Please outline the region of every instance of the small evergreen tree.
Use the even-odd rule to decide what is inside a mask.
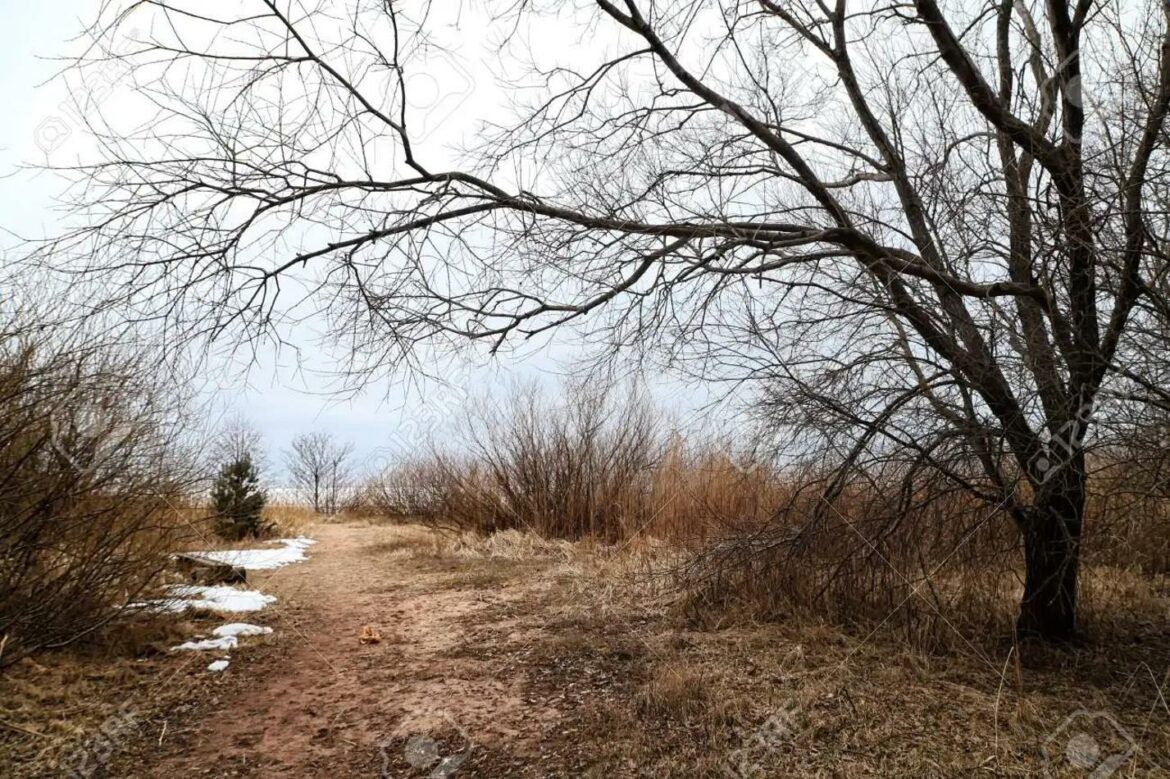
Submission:
[[[259,473],[250,456],[246,455],[223,466],[213,486],[211,493],[212,504],[215,510],[215,528],[217,533],[226,539],[237,540],[250,536],[259,536],[263,529],[261,514],[266,501],[266,495],[259,487]]]

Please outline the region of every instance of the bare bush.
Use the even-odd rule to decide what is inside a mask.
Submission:
[[[719,440],[690,445],[670,430],[662,414],[634,390],[622,395],[609,388],[574,384],[553,404],[533,387],[516,392],[505,402],[480,401],[464,420],[458,436],[462,450],[437,451],[427,458],[405,462],[370,481],[365,488],[366,502],[384,516],[416,518],[429,525],[451,530],[491,533],[507,530],[526,530],[548,538],[616,540],[642,535],[685,544],[699,544],[720,529],[764,522],[776,505],[774,472],[759,464],[737,460]]]
[[[462,436],[469,451],[467,455],[439,456],[434,460],[443,486],[437,515],[456,526],[486,532],[523,528],[547,537],[573,539],[588,536],[611,539],[625,535],[644,519],[648,477],[659,456],[661,437],[650,407],[636,396],[619,403],[608,390],[594,391],[578,385],[570,387],[561,404],[547,406],[535,388],[515,393],[507,405],[484,403],[465,422]]]
[[[989,505],[961,488],[921,476],[894,459],[882,467],[873,461],[846,481],[837,469],[794,468],[777,476],[770,494],[776,507],[766,520],[752,525],[726,526],[674,571],[688,617],[701,624],[801,618],[828,619],[866,634],[879,630],[897,635],[909,645],[925,651],[984,651],[989,644],[1013,638],[1007,630],[1024,590],[1027,572],[1017,553],[1018,537],[1003,515],[1008,507]],[[1161,478],[1136,466],[1131,452],[1099,452],[1089,460],[1094,477],[1086,501],[1086,516],[1096,528],[1090,553],[1084,555],[1082,621],[1087,635],[1101,637],[1133,634],[1158,614],[1150,609],[1151,578],[1170,569],[1167,520],[1170,507]]]
[[[373,516],[403,520],[415,518],[428,518],[432,524],[441,513],[443,488],[441,483],[443,470],[441,464],[434,460],[416,459],[397,464],[369,477],[346,504],[345,513],[357,516]]]
[[[960,490],[930,492],[897,480],[887,472],[877,484],[862,478],[829,486],[834,477],[807,473],[791,474],[785,496],[768,521],[751,528],[736,528],[710,543],[678,570],[689,616],[703,623],[738,618],[774,620],[810,617],[847,625],[902,633],[911,644],[926,649],[949,647],[980,631],[993,631],[1014,609],[1019,597],[1014,535],[996,510],[990,511]],[[830,506],[821,497],[828,487],[838,497]]]
[[[107,345],[63,343],[17,334],[0,334],[0,648],[0,665],[7,665],[34,650],[65,645],[82,638],[106,622],[156,578],[180,537],[190,533],[184,506],[199,473],[183,439],[182,397],[172,390],[162,393],[143,350],[137,356]]]

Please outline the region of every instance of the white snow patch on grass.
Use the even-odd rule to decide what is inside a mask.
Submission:
[[[221,650],[226,651],[235,648],[238,644],[238,638],[233,635],[223,636],[223,637],[193,641],[189,641],[172,648],[172,651],[198,651]]]
[[[228,651],[239,646],[239,636],[254,636],[272,634],[272,628],[245,623],[229,623],[214,629],[213,633],[216,637],[212,638],[189,641],[172,648],[172,651],[208,651],[217,650]]]
[[[167,588],[168,597],[159,600],[130,604],[130,608],[141,608],[180,613],[192,610],[206,610],[222,612],[244,612],[257,611],[276,601],[276,597],[253,590],[243,590],[228,586],[173,585]]]
[[[211,672],[221,672],[227,669],[230,663],[228,660],[221,660],[223,659],[214,661],[207,666],[207,670]]]
[[[259,611],[271,603],[276,601],[276,597],[253,590],[243,590],[228,586],[176,585],[168,588],[169,595],[188,605],[182,610],[199,609],[227,612],[242,612]]]
[[[214,635],[221,637],[252,636],[272,634],[272,628],[245,623],[231,623],[218,627],[213,631]]]
[[[307,559],[306,549],[317,542],[309,538],[300,537],[291,539],[281,539],[270,543],[281,545],[281,548],[267,549],[227,550],[192,552],[189,555],[250,570],[269,570],[278,568]]]

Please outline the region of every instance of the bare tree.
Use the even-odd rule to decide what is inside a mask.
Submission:
[[[301,492],[316,512],[331,515],[338,511],[344,498],[344,493],[352,480],[352,465],[350,458],[353,452],[353,444],[339,444],[328,434],[319,432],[301,435],[294,439],[286,456],[288,470],[294,486]]]
[[[251,421],[241,414],[237,413],[224,420],[209,449],[209,461],[216,470],[227,464],[234,463],[247,459],[261,473],[267,468],[267,454],[262,433]]]
[[[512,3],[498,13],[502,64],[535,63],[514,78],[534,96],[513,125],[487,130],[466,167],[440,169],[424,157],[406,80],[440,9],[428,3],[348,3],[326,8],[311,2],[254,0],[221,12],[190,0],[108,3],[80,68],[127,67],[160,113],[131,132],[113,129],[90,110],[103,159],[74,169],[87,224],[44,248],[55,263],[72,252],[140,317],[165,317],[189,336],[237,325],[248,335],[267,331],[282,308],[278,285],[305,270],[349,355],[352,375],[409,363],[417,344],[485,340],[495,349],[572,322],[616,346],[662,342],[666,356],[713,378],[765,378],[801,456],[819,457],[845,475],[875,456],[903,458],[917,477],[964,490],[1009,517],[1018,529],[1027,573],[1018,631],[1057,642],[1073,636],[1086,484],[1085,447],[1110,407],[1167,398],[1155,366],[1166,361],[1137,336],[1165,318],[1167,165],[1165,121],[1170,100],[1170,43],[1166,3],[1045,0],[712,3],[603,0],[570,4]],[[590,31],[591,46],[551,51],[525,31],[572,23]],[[840,492],[831,478],[822,498],[829,506]]]

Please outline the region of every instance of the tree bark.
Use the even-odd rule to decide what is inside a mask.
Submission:
[[[1022,639],[1037,639],[1050,643],[1066,643],[1075,639],[1077,634],[1076,614],[1078,590],[1078,574],[1084,506],[1084,469],[1070,467],[1068,475],[1060,476],[1058,485],[1044,485],[1038,494],[1036,509],[1031,522],[1024,532],[1025,586],[1017,626],[1017,636]]]

